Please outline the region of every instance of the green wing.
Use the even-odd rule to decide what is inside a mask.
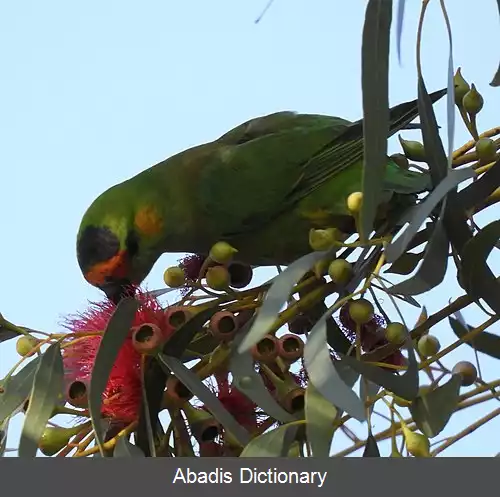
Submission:
[[[293,208],[296,203],[349,167],[360,162],[363,156],[363,125],[362,120],[352,123],[335,117],[297,114],[287,112],[274,114],[247,122],[225,134],[216,143],[220,144],[206,160],[198,177],[199,184],[197,202],[203,214],[203,219],[217,232],[232,236],[250,231],[271,221],[284,212]],[[388,168],[385,188],[407,194],[425,190],[429,185],[429,178],[424,174],[404,171],[391,163]],[[411,101],[391,109],[389,137],[403,128],[418,115],[417,101]],[[430,94],[433,102],[442,97],[446,90]]]

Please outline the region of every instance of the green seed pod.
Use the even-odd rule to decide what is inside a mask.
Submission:
[[[398,153],[391,155],[390,158],[394,163],[400,167],[405,170],[408,170],[410,164],[408,159],[405,155]]]
[[[215,266],[208,269],[206,275],[206,281],[208,286],[212,289],[218,291],[226,290],[229,286],[230,280],[230,275],[228,271],[225,267],[221,266]]]
[[[403,433],[405,440],[405,444],[407,449],[409,453],[415,457],[430,457],[430,444],[429,439],[425,435],[418,433],[413,432],[403,425]]]
[[[347,201],[347,208],[351,214],[356,215],[354,214],[358,214],[361,210],[363,201],[363,193],[361,192],[353,192],[348,196]]]
[[[335,228],[330,228],[326,229],[311,229],[309,233],[309,243],[311,248],[315,251],[325,251],[331,249],[334,245],[338,238],[338,230]]]
[[[476,143],[475,147],[478,158],[482,164],[486,164],[495,160],[496,156],[496,148],[495,143],[492,139],[488,138],[480,138]]]
[[[16,347],[17,352],[20,356],[25,357],[30,355],[34,347],[38,344],[38,340],[36,338],[29,336],[25,336],[23,335],[17,340]]]
[[[329,265],[328,270],[328,274],[334,283],[343,286],[348,283],[351,279],[353,275],[353,269],[352,264],[344,259],[336,259]]]
[[[431,335],[425,335],[420,338],[417,344],[417,348],[420,354],[424,357],[429,357],[433,356],[439,352],[440,348],[440,342],[435,336]]]
[[[474,116],[478,114],[482,109],[484,104],[484,100],[480,93],[477,90],[473,83],[470,90],[464,95],[462,103],[465,110],[469,115]]]
[[[374,312],[374,308],[372,303],[365,299],[359,298],[361,299],[355,300],[350,302],[349,307],[349,312],[350,316],[356,324],[361,325],[368,323],[373,317]]]
[[[210,251],[209,256],[213,261],[222,264],[226,264],[230,262],[235,254],[239,251],[233,247],[229,244],[225,242],[218,242],[213,245]]]
[[[186,280],[185,274],[183,269],[178,266],[174,266],[166,269],[163,276],[164,281],[167,286],[172,288],[176,288],[180,287],[184,285]]]
[[[470,86],[467,82],[463,77],[461,73],[461,68],[458,68],[455,74],[454,79],[454,92],[455,102],[458,107],[462,107],[463,103],[463,99],[466,93],[470,90]]]
[[[83,426],[76,426],[69,428],[51,427],[47,427],[43,433],[39,443],[39,448],[42,453],[47,456],[53,456],[66,446],[71,438],[79,433]]]
[[[399,136],[399,140],[403,150],[405,156],[410,160],[418,162],[425,162],[426,158],[425,150],[423,144],[417,141],[405,140]]]
[[[459,374],[462,378],[462,386],[466,387],[473,385],[477,378],[478,374],[476,367],[471,362],[467,361],[461,361],[456,364],[452,370],[452,374]]]
[[[401,323],[395,322],[391,322],[393,323],[388,324],[385,333],[385,337],[388,342],[398,345],[404,342],[408,334],[406,327]]]

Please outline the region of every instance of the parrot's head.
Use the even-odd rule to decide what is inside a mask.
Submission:
[[[140,285],[146,277],[161,254],[157,249],[162,227],[161,218],[152,207],[142,205],[137,207],[133,201],[128,201],[126,193],[119,185],[109,190],[96,199],[84,214],[77,237],[77,257],[79,266],[86,280],[92,285],[100,289],[116,304],[129,292],[130,288]]]

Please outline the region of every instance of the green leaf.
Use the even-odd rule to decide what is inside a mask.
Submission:
[[[398,60],[401,65],[401,41],[403,29],[404,16],[405,4],[405,0],[398,0],[397,19],[397,25],[396,36],[397,48]]]
[[[22,368],[17,374],[10,377],[0,383],[3,391],[0,395],[0,423],[13,415],[15,411],[22,407],[29,396],[32,389],[34,375],[39,363],[40,358],[36,357]]]
[[[407,275],[413,272],[423,257],[424,253],[419,253],[417,254],[409,252],[405,252],[384,272],[389,273],[403,275]]]
[[[268,333],[269,329],[274,323],[283,306],[286,304],[294,287],[303,276],[313,267],[315,263],[329,255],[331,251],[325,252],[314,252],[306,255],[295,261],[274,279],[274,282],[269,289],[262,305],[257,314],[252,326],[246,336],[239,345],[237,350],[240,354],[249,350],[255,345]]]
[[[439,285],[445,278],[447,268],[449,243],[442,219],[439,219],[428,244],[425,251],[422,264],[414,276],[402,282],[391,287],[387,292],[403,295],[419,295],[428,291]]]
[[[239,457],[282,457],[288,453],[288,449],[285,445],[285,439],[289,430],[296,430],[296,425],[285,424],[261,435],[251,440],[245,447]]]
[[[498,68],[490,84],[490,86],[495,87],[499,87],[500,85],[500,63],[498,67]],[[500,13],[500,0],[497,0],[497,5],[499,13]]]
[[[462,265],[460,277],[460,281],[467,293],[476,300],[483,299],[491,308],[495,313],[500,314],[500,284],[495,277],[487,263],[487,259],[490,253],[500,238],[500,221],[494,221],[483,228],[465,245],[462,256]]]
[[[113,457],[145,457],[145,456],[141,449],[136,446],[129,441],[126,437],[120,437],[117,442],[114,449]]]
[[[217,421],[238,440],[243,447],[250,441],[250,436],[247,430],[241,426],[229,412],[225,408],[219,400],[203,382],[198,377],[194,372],[188,369],[179,359],[161,354],[158,357],[168,368],[186,387],[191,392],[195,395],[212,414]]]
[[[468,345],[477,351],[485,354],[496,359],[500,359],[500,336],[484,331],[483,331],[472,340],[464,343]],[[449,317],[450,325],[453,331],[459,339],[463,338],[467,333],[473,329],[473,327],[469,325],[465,325],[458,320],[452,317]]]
[[[417,396],[419,387],[418,366],[412,344],[411,339],[407,337],[406,346],[408,353],[408,367],[405,373],[400,376],[364,361],[358,361],[356,358],[342,355],[342,361],[347,363],[353,369],[357,371],[367,379],[380,386],[407,400],[412,400]]]
[[[7,341],[11,339],[19,336],[19,334],[0,325],[0,343]]]
[[[260,374],[256,372],[252,355],[249,351],[242,354],[237,353],[238,345],[252,325],[252,320],[237,332],[233,342],[232,352],[229,362],[229,369],[233,376],[233,384],[237,389],[251,400],[270,416],[283,423],[294,421],[295,417],[287,411],[279,404],[266,387]]]
[[[101,455],[105,456],[102,446],[104,442],[104,438],[99,428],[101,416],[102,399],[102,395],[106,387],[110,373],[117,357],[120,349],[129,333],[139,306],[139,302],[132,298],[124,298],[117,306],[109,321],[100,344],[95,360],[92,372],[89,396],[89,411],[96,436],[96,442],[99,446]]]
[[[363,457],[380,457],[380,454],[377,443],[373,435],[370,433],[367,439],[365,444],[365,448],[363,453]]]
[[[387,262],[393,262],[401,256],[405,251],[407,247],[424,222],[449,191],[453,189],[462,182],[475,176],[476,174],[472,168],[468,167],[459,169],[452,170],[425,199],[425,200],[414,209],[411,216],[408,220],[409,225],[403,233],[386,248],[385,252]]]
[[[446,383],[439,387],[430,391],[422,396],[421,394],[413,401],[410,407],[410,411],[417,426],[427,437],[432,438],[438,435],[444,429],[452,415],[455,411],[458,403],[460,390],[462,379],[460,375],[452,375],[451,379]]]
[[[305,406],[306,434],[308,442],[310,446],[313,457],[328,457],[330,453],[331,443],[334,432],[334,422],[338,415],[338,410],[315,389],[314,385],[310,383],[307,387],[305,394]]]
[[[6,449],[7,440],[8,436],[8,430],[10,419],[11,418],[6,418],[5,420],[0,423],[0,457],[3,457]]]
[[[459,203],[463,209],[467,211],[479,205],[492,193],[500,186],[500,160],[497,160],[493,166],[485,173],[457,194]]]
[[[389,132],[389,99],[388,95],[389,75],[390,32],[392,17],[392,0],[369,0],[366,9],[362,40],[362,76],[364,159],[362,186],[363,200],[360,216],[360,235],[362,239],[367,239],[371,232],[382,192],[387,162],[387,136]]]
[[[42,355],[33,380],[33,387],[28,406],[19,444],[19,457],[36,457],[39,441],[56,406],[63,391],[64,385],[64,368],[60,345],[58,342],[49,347]]]
[[[326,326],[326,321],[333,312],[329,309],[322,318],[318,321],[309,334],[304,350],[304,365],[308,374],[309,380],[322,395],[336,407],[346,412],[359,421],[366,421],[366,411],[363,403],[352,389],[347,385],[339,374],[333,363],[327,343]]]

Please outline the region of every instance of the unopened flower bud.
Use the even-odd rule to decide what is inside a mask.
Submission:
[[[423,144],[417,141],[405,140],[399,136],[399,140],[405,156],[410,160],[418,162],[425,162],[426,158],[425,150]]]
[[[338,232],[336,228],[330,228],[326,229],[311,229],[309,233],[309,243],[311,247],[314,251],[325,251],[331,249],[334,245],[338,238]]]
[[[38,340],[35,338],[30,336],[26,336],[22,335],[17,341],[16,346],[16,350],[19,355],[24,357],[29,356],[34,348],[38,344]]]
[[[208,286],[212,289],[217,291],[221,291],[227,289],[229,285],[230,281],[230,275],[228,271],[225,267],[221,266],[215,266],[208,269],[206,275],[206,281]]]
[[[214,262],[221,264],[225,264],[229,263],[232,259],[234,255],[239,251],[226,242],[221,241],[213,245],[210,251],[209,256]]]
[[[431,335],[423,335],[419,340],[417,344],[417,348],[420,354],[424,357],[429,357],[433,356],[439,352],[440,348],[440,342],[435,336]]]
[[[429,440],[425,435],[411,431],[405,426],[403,426],[403,433],[405,440],[405,444],[407,449],[409,453],[415,457],[430,457],[430,444]]]
[[[464,95],[470,90],[470,86],[467,82],[463,77],[461,73],[461,68],[458,68],[455,74],[454,79],[454,92],[455,102],[458,107],[462,107]]]
[[[352,214],[357,214],[361,211],[363,200],[363,193],[361,192],[353,192],[348,196],[347,201],[347,208],[351,213]]]
[[[475,146],[476,150],[477,156],[481,163],[486,164],[495,160],[496,154],[496,148],[495,143],[492,139],[488,138],[482,138],[477,141]]]
[[[477,378],[478,374],[476,367],[471,362],[467,361],[460,361],[453,367],[452,372],[454,374],[459,374],[462,378],[462,386],[466,387],[473,385]]]
[[[398,345],[404,342],[407,336],[407,330],[405,326],[401,323],[395,322],[391,322],[393,323],[388,324],[385,331],[385,337],[389,343],[397,344]]]
[[[186,280],[185,274],[183,269],[178,266],[174,266],[166,269],[163,276],[165,284],[169,287],[176,288],[180,287],[184,285]]]
[[[353,269],[352,264],[344,259],[336,259],[329,265],[328,269],[328,273],[333,282],[339,285],[345,286],[349,282],[353,275]]]
[[[391,155],[390,158],[393,162],[401,168],[405,170],[408,170],[410,164],[408,159],[405,155],[398,153]]]
[[[368,323],[373,317],[374,312],[374,308],[372,303],[365,299],[361,298],[349,303],[349,314],[351,318],[356,324],[361,325]]]
[[[473,83],[470,90],[464,95],[463,100],[463,107],[469,115],[474,116],[479,113],[482,109],[484,104],[484,100],[480,93],[477,90]]]

